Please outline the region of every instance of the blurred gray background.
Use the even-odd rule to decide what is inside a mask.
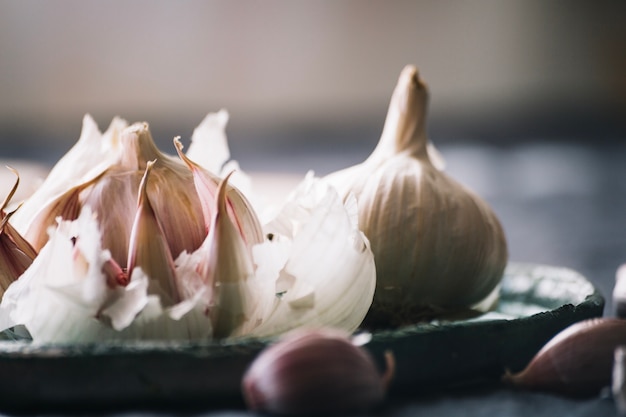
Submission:
[[[626,132],[626,2],[618,1],[356,1],[182,1],[0,0],[0,157],[35,160],[50,165],[79,137],[82,116],[89,112],[104,130],[115,114],[132,121],[148,121],[158,144],[173,154],[172,137],[181,134],[186,144],[194,128],[208,112],[226,108],[231,115],[228,131],[232,152],[246,170],[300,175],[313,168],[319,175],[362,161],[375,145],[382,127],[390,94],[404,64],[415,63],[431,89],[430,135],[448,160],[448,172],[486,198],[496,209],[507,231],[512,260],[558,264],[578,269],[599,285],[606,296],[611,292],[615,268],[626,259],[626,148],[623,144]]]
[[[160,141],[169,145],[172,134],[187,137],[207,112],[227,108],[231,114],[230,134],[234,147],[288,145],[314,140],[324,144],[344,135],[346,141],[364,140],[373,143],[380,130],[390,94],[401,68],[410,62],[418,66],[432,91],[431,133],[435,140],[466,139],[501,141],[540,136],[605,138],[620,127],[626,103],[625,2],[476,0],[472,1],[270,1],[58,0],[0,0],[0,144],[5,153],[36,151],[27,147],[44,146],[55,152],[71,145],[79,133],[82,115],[89,112],[104,129],[115,114],[132,121],[148,120]],[[371,133],[362,140],[356,132]]]

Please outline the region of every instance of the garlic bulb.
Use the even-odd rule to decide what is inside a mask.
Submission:
[[[131,126],[116,118],[105,133],[101,134],[90,117],[86,115],[79,141],[56,165],[44,183],[23,205],[14,216],[12,223],[39,251],[48,240],[47,228],[54,225],[58,215],[65,220],[75,220],[84,206],[88,206],[95,212],[102,231],[103,247],[111,251],[113,260],[123,269],[127,268],[130,236],[137,204],[137,196],[141,180],[150,161],[155,161],[150,176],[150,181],[146,186],[147,196],[159,221],[172,257],[176,257],[184,251],[192,252],[199,248],[206,236],[211,222],[211,208],[215,199],[219,178],[195,164],[183,155],[181,143],[174,141],[181,159],[164,154],[156,147],[146,123],[137,123]],[[263,240],[261,226],[249,203],[234,187],[228,187],[229,213],[239,224],[239,229],[250,246]]]
[[[326,179],[337,188],[344,198],[353,193],[358,201],[360,228],[370,240],[376,263],[377,285],[373,304],[367,319],[368,324],[374,326],[409,323],[425,316],[468,309],[490,295],[501,280],[507,260],[507,246],[502,228],[495,214],[484,201],[441,171],[442,163],[426,136],[426,112],[428,92],[415,67],[407,65],[402,72],[392,97],[380,142],[369,158],[361,164],[329,175]]]
[[[352,343],[347,333],[329,329],[294,331],[275,344],[264,350],[255,360],[245,374],[242,383],[242,388],[245,400],[250,409],[285,415],[342,413],[357,411],[365,411],[382,402],[393,373],[393,362],[391,356],[387,356],[387,369],[384,375],[380,373],[368,352]]]
[[[227,114],[209,115],[191,137],[201,164],[182,152],[181,141],[174,139],[179,159],[161,153],[155,146],[144,122],[129,127],[119,118],[101,135],[91,118],[86,116],[80,141],[60,160],[39,190],[14,214],[3,215],[0,242],[20,246],[20,239],[7,220],[21,214],[16,224],[41,247],[40,251],[21,249],[35,259],[22,271],[12,273],[0,305],[0,331],[21,324],[35,343],[91,343],[106,340],[147,339],[201,340],[256,336],[274,336],[300,326],[329,326],[352,332],[359,326],[371,304],[375,286],[375,267],[368,241],[358,229],[353,200],[344,204],[332,186],[309,175],[262,231],[258,219],[246,197],[229,183],[238,173],[222,178],[205,168],[223,169],[237,165],[220,159],[228,155],[223,129]],[[263,233],[274,235],[272,239],[263,240]]]

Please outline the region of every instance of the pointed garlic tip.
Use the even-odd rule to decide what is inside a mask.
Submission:
[[[178,136],[173,141],[180,159],[184,162],[191,171],[193,175],[196,192],[200,200],[204,219],[207,232],[211,229],[213,220],[213,214],[218,192],[217,188],[220,182],[220,178],[207,169],[190,158],[183,151],[183,146]],[[224,193],[228,196],[225,200],[226,208],[228,214],[246,243],[246,244],[251,245],[262,242],[263,236],[260,223],[254,210],[250,203],[240,191],[226,183]],[[234,171],[227,176],[230,178]]]
[[[144,171],[147,161],[158,159],[159,160],[165,156],[160,152],[155,143],[150,132],[148,123],[144,122],[138,122],[124,129],[121,133],[120,142],[123,149],[121,165],[130,168]]]
[[[147,190],[148,181],[151,172],[156,161],[148,161],[139,187],[138,198],[138,207],[133,224],[129,243],[128,264],[128,276],[132,278],[134,269],[140,267],[146,275],[150,278],[149,293],[160,296],[162,304],[166,306],[171,306],[181,301],[177,285],[174,261],[162,227],[151,205]]]
[[[137,206],[139,207],[146,203],[149,204],[147,189],[148,178],[157,160],[152,160],[147,162],[145,171],[140,183],[138,193],[137,202]]]
[[[0,207],[0,211],[5,210],[8,205],[15,194],[19,185],[20,178],[18,172],[13,168],[9,166],[5,167],[16,175],[16,180],[12,188]]]
[[[180,139],[180,136],[176,136],[173,140],[177,153],[179,157],[192,171],[197,169],[199,168],[198,164],[197,164],[188,157],[183,151],[184,147]]]
[[[174,137],[174,144],[179,157],[192,173],[194,184],[201,206],[206,232],[210,230],[213,214],[213,209],[214,201],[217,191],[217,178],[208,172],[202,170],[202,168],[188,157],[183,151],[183,146],[180,140],[180,137]]]
[[[83,140],[89,140],[93,137],[99,137],[101,133],[98,126],[96,122],[91,115],[87,113],[83,116],[81,132],[78,140],[79,142]]]
[[[247,286],[247,278],[253,274],[252,260],[247,247],[235,224],[231,220],[227,212],[227,200],[226,191],[230,173],[220,182],[217,193],[216,208],[210,233],[207,238],[210,243],[210,251],[205,282],[213,284],[213,307],[210,314],[213,325],[213,337],[218,338],[225,338],[232,335],[244,324],[253,302]]]
[[[391,98],[388,111],[380,141],[372,157],[387,157],[397,153],[406,152],[417,158],[428,159],[427,147],[426,120],[428,101],[428,88],[419,75],[417,68],[412,65],[408,65],[402,70]]]
[[[223,215],[227,213],[227,201],[226,192],[229,179],[233,175],[234,171],[230,171],[218,185],[216,203],[217,201],[217,209],[216,216]]]

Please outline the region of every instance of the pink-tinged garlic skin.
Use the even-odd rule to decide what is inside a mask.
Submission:
[[[353,344],[346,333],[329,329],[319,330],[301,330],[293,332],[274,345],[263,351],[252,364],[244,376],[242,386],[245,401],[251,410],[287,415],[306,414],[326,414],[369,410],[382,402],[385,396],[387,385],[393,371],[389,365],[386,375],[381,375],[370,355],[363,349]]]
[[[626,320],[611,318],[599,318],[582,321],[572,325],[559,333],[544,346],[531,361],[524,370],[515,374],[507,373],[503,378],[504,382],[520,388],[557,393],[575,397],[581,397],[597,395],[601,389],[611,384],[611,379],[615,349],[621,345],[626,345]]]

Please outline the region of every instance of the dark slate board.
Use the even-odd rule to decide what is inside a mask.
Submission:
[[[189,406],[210,407],[241,403],[240,380],[250,362],[271,340],[244,340],[200,343],[171,342],[165,343],[141,342],[74,346],[56,345],[34,345],[21,341],[0,341],[0,409],[22,410],[61,409],[94,409],[132,407]],[[521,369],[552,336],[574,322],[603,315],[604,299],[586,279],[576,272],[565,268],[536,265],[512,264],[507,268],[501,290],[501,298],[497,311],[472,320],[418,324],[393,330],[376,331],[366,346],[381,364],[384,351],[392,350],[397,364],[395,379],[391,387],[391,392],[415,394],[448,386],[498,380],[507,368],[513,371]]]

